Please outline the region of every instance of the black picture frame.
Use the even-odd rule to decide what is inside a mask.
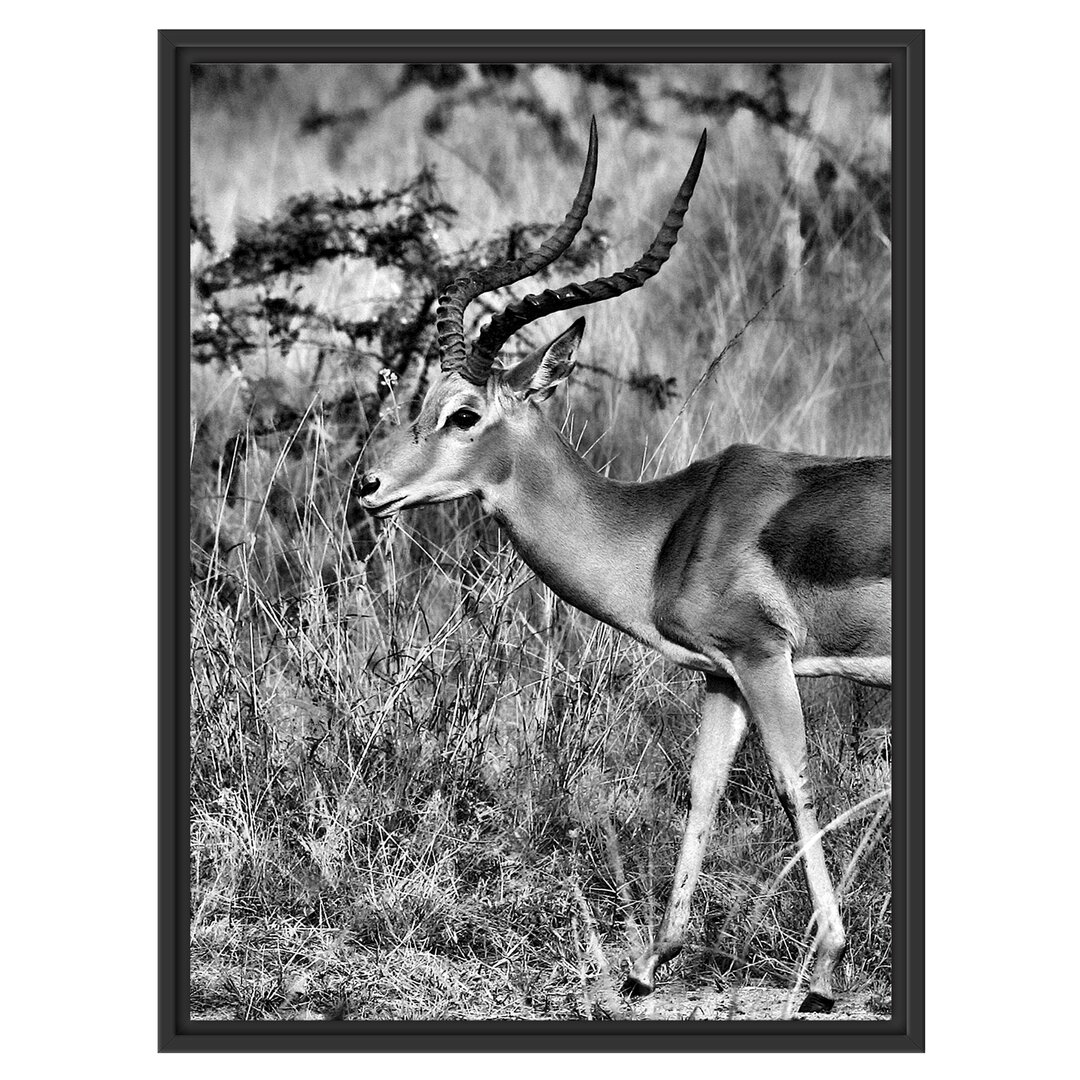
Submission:
[[[159,799],[159,1048],[163,1051],[482,1051],[666,1052],[681,1051],[921,1051],[924,1047],[924,731],[924,509],[924,32],[911,30],[821,31],[225,31],[167,30],[159,32]],[[895,777],[893,796],[893,1015],[888,1021],[736,1021],[574,1022],[552,1021],[282,1021],[191,1021],[188,1017],[188,819],[189,745],[187,721],[188,607],[187,403],[189,399],[188,281],[190,68],[193,63],[254,62],[440,62],[484,60],[510,61],[706,62],[880,62],[893,64],[893,179],[894,687],[893,694]]]

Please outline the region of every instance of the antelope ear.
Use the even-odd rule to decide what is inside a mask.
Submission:
[[[582,337],[585,326],[585,318],[579,318],[568,329],[505,372],[503,376],[504,383],[521,398],[535,397],[538,401],[545,400],[571,373],[575,365],[573,357]]]

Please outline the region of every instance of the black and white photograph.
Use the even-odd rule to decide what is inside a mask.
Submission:
[[[1042,3],[1007,19],[962,5],[909,5],[910,29],[859,29],[876,14],[854,3],[741,10],[758,29],[686,29],[704,10],[553,2],[541,8],[243,4],[13,7],[6,84],[8,302],[5,647],[5,1070],[15,1076],[216,1077],[269,1080],[314,1070],[524,1080],[749,1068],[757,1080],[1069,1074],[1078,977],[1072,862],[1076,759],[1077,352],[1071,328],[1079,250],[1069,13]]]
[[[749,1021],[811,1027],[892,1022],[906,953],[898,944],[898,796],[911,777],[896,734],[922,722],[894,697],[897,504],[903,506],[896,393],[911,360],[897,352],[897,307],[894,64],[757,58],[711,63],[588,60],[511,60],[198,63],[189,68],[190,154],[188,485],[187,774],[179,778],[188,859],[175,870],[186,900],[184,993],[188,1020],[261,1022],[696,1021],[720,1032]]]

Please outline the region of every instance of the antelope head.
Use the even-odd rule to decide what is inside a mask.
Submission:
[[[440,298],[435,320],[441,356],[441,374],[429,389],[414,423],[397,429],[381,448],[379,464],[360,476],[360,503],[379,518],[413,506],[443,502],[478,494],[510,477],[515,456],[531,444],[540,417],[538,407],[574,369],[574,354],[585,328],[583,318],[525,358],[509,364],[499,356],[504,345],[521,327],[551,313],[596,303],[638,288],[658,272],[673,250],[702,165],[707,136],[702,132],[691,166],[653,243],[639,260],[619,273],[523,297],[492,318],[470,346],[466,342],[464,317],[467,305],[484,293],[513,284],[546,268],[568,248],[584,222],[592,196],[597,166],[598,141],[595,120],[591,124],[588,154],[579,190],[562,224],[537,249],[520,258],[476,271],[455,281]]]

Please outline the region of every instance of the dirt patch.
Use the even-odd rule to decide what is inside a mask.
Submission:
[[[842,1020],[882,1021],[891,1018],[888,1008],[877,1001],[867,992],[842,994],[831,1013],[800,1013],[796,1011],[804,996],[802,992],[792,999],[788,989],[762,986],[745,986],[720,989],[686,984],[679,980],[664,984],[652,994],[627,1005],[627,1017],[654,1020],[776,1020],[787,1019],[817,1021]]]
[[[620,945],[592,949],[589,966],[558,963],[529,964],[524,954],[517,965],[402,946],[378,952],[363,948],[341,931],[292,923],[262,924],[209,920],[199,927],[192,940],[190,998],[192,1020],[347,1021],[390,1020],[600,1020],[780,1020],[787,1019],[880,1021],[889,1017],[888,982],[854,984],[843,989],[832,1014],[797,1014],[806,987],[792,999],[784,978],[796,979],[793,971],[766,976],[752,970],[744,971],[745,985],[730,971],[720,974],[701,952],[686,953],[664,974],[655,993],[643,998],[628,998],[620,992],[626,969],[626,949]]]
[[[866,991],[842,994],[831,1013],[802,1014],[795,1011],[788,1017],[788,1009],[796,1010],[802,999],[801,993],[792,1001],[788,989],[762,986],[746,986],[722,989],[695,987],[676,980],[663,986],[648,997],[633,1001],[620,997],[613,1007],[601,1009],[605,1019],[636,1020],[700,1020],[705,1021],[750,1020],[847,1021],[881,1021],[890,1019],[889,1007]],[[307,1008],[287,1009],[278,1010],[277,1018],[283,1021],[332,1019],[327,1015]],[[191,1019],[198,1021],[239,1019],[236,1010],[210,1009],[192,1013]]]

